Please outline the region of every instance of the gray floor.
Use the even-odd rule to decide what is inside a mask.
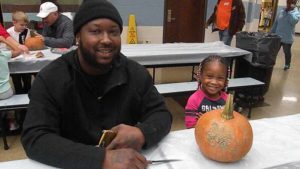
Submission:
[[[270,86],[268,91],[264,97],[265,99],[264,104],[261,105],[252,109],[252,115],[251,120],[281,116],[293,114],[300,113],[300,107],[299,103],[300,95],[300,86],[299,88],[300,80],[300,47],[300,36],[298,35],[294,44],[292,48],[292,62],[291,69],[287,71],[283,71],[284,56],[282,50],[280,50],[278,55],[276,64],[274,67]],[[6,161],[27,158],[22,147],[19,140],[21,136],[10,136],[8,140],[10,147],[10,149],[6,151],[3,150],[3,143],[1,138],[0,145],[0,161]],[[172,130],[177,130],[184,129],[184,122],[183,107],[177,102],[172,98],[166,98],[166,102],[168,107],[173,115],[173,123]],[[246,108],[243,112],[247,112]]]

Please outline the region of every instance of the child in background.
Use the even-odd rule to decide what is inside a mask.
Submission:
[[[30,31],[27,27],[27,25],[29,21],[27,16],[24,12],[20,11],[15,11],[17,12],[12,13],[12,17],[13,25],[15,25],[6,30],[14,40],[15,39],[20,44],[24,45],[25,43],[26,38],[30,37]],[[13,74],[15,75],[11,75],[13,81],[16,94],[21,94],[28,93],[28,92],[31,87],[31,75],[29,74]]]
[[[228,81],[227,77],[228,75],[228,64],[225,58],[216,55],[212,55],[203,60],[200,64],[199,69],[197,74],[197,78],[199,82],[198,90],[193,93],[189,98],[186,106],[185,107],[185,122],[186,128],[191,128],[195,126],[199,117],[203,114],[211,110],[217,109],[221,109],[225,104],[227,98],[227,94],[223,91],[227,85]]]
[[[270,22],[272,18],[272,8],[273,7],[269,6],[268,7],[264,9],[264,14],[263,12],[264,16],[264,26],[263,30],[266,30],[267,27],[270,26]]]
[[[0,33],[1,39],[0,43],[3,43],[8,47],[14,51],[21,50],[22,53],[27,53],[29,52],[27,47],[24,45],[20,44],[10,36],[10,35],[6,30],[0,22]]]
[[[30,31],[27,27],[28,23],[29,22],[28,17],[24,12],[20,11],[16,11],[12,13],[12,18],[13,26],[8,29],[7,30],[7,31],[10,35],[12,37],[18,42],[21,44],[24,44],[26,38],[30,37]]]
[[[292,45],[295,39],[295,27],[298,22],[299,22],[300,18],[300,13],[297,7],[298,0],[286,0],[286,8],[282,9],[278,14],[274,23],[270,31],[271,33],[275,33],[281,37],[281,46],[282,46],[285,57],[285,65],[283,69],[286,70],[290,69],[291,63],[292,54],[291,51]]]

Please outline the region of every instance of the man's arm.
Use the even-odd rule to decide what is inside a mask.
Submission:
[[[246,17],[245,10],[242,0],[239,0],[238,6],[239,8],[238,12],[239,11],[238,15],[237,19],[238,17],[238,31],[242,31],[243,28],[245,24],[245,19]]]
[[[38,75],[32,87],[29,95],[30,101],[26,117],[24,122],[21,140],[27,156],[30,158],[49,165],[61,168],[65,168],[80,169],[84,168],[89,169],[99,169],[104,159],[105,151],[103,148],[96,147],[92,145],[86,145],[72,141],[61,136],[61,131],[60,130],[62,111],[61,113],[58,101],[54,99],[54,96],[47,90],[52,86],[48,86],[42,75]]]
[[[162,138],[168,134],[171,128],[172,118],[171,114],[167,109],[164,100],[163,96],[159,94],[159,93],[155,87],[152,82],[152,79],[148,71],[146,75],[145,73],[146,79],[144,83],[145,85],[144,92],[142,95],[142,103],[143,103],[141,112],[142,112],[141,116],[140,121],[136,126],[137,127],[141,130],[144,135],[145,139],[145,144],[143,148],[147,148],[152,146],[158,143]]]
[[[148,72],[147,73],[143,66],[143,70],[139,69],[135,71],[142,73],[136,77],[143,76],[138,79],[147,79],[141,83],[143,84],[138,84],[140,91],[141,99],[141,108],[139,116],[139,121],[135,126],[131,126],[123,124],[118,125],[110,129],[114,131],[118,134],[116,136],[108,146],[107,149],[112,150],[124,148],[132,148],[139,151],[143,148],[147,148],[158,143],[163,137],[169,133],[171,126],[172,121],[172,117],[170,113],[167,109],[164,102],[164,98],[160,95],[152,83],[152,79]]]
[[[50,37],[46,35],[46,32],[43,32],[44,39],[45,45],[50,47],[57,48],[69,48],[73,45],[74,41],[74,38],[73,25],[71,20],[64,20],[58,27],[56,33],[59,37],[60,38]]]

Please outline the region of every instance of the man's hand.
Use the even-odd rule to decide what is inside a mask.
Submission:
[[[40,34],[36,32],[34,32],[36,38],[39,38],[43,40],[41,41],[44,41],[44,37]]]
[[[103,164],[103,169],[146,169],[148,164],[148,163],[145,157],[143,156],[135,150],[130,148],[126,148],[124,149],[110,150],[106,150],[106,152]]]
[[[112,141],[107,147],[108,150],[111,150],[125,148],[132,148],[139,151],[141,149],[145,142],[145,139],[143,134],[140,129],[136,127],[123,124],[119,124],[121,125],[116,126],[111,129],[112,130],[118,134],[116,136]]]

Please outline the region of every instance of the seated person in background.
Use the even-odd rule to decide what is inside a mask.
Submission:
[[[18,42],[23,45],[25,44],[25,39],[29,37],[30,37],[30,31],[27,27],[27,25],[29,21],[27,16],[24,12],[20,11],[15,11],[17,12],[12,13],[12,16],[13,26],[8,29],[7,30],[11,37]],[[28,93],[28,92],[31,87],[31,75],[29,74],[13,74],[15,75],[11,75],[13,81],[16,94],[21,94]]]
[[[20,11],[16,11],[12,13],[12,18],[13,26],[8,29],[7,30],[7,31],[10,35],[13,38],[19,43],[24,45],[25,43],[26,38],[30,37],[30,31],[27,27],[28,23],[29,22],[28,17],[24,12]]]
[[[196,92],[193,93],[189,98],[186,106],[185,107],[185,124],[187,128],[191,128],[195,126],[197,122],[198,118],[200,118],[202,114],[211,110],[216,109],[221,109],[225,104],[227,98],[227,94],[223,91],[227,85],[228,81],[227,76],[228,78],[228,64],[225,58],[216,55],[212,55],[203,60],[200,64],[199,69],[197,74],[197,78],[199,82],[199,86]]]
[[[81,5],[74,19],[74,32],[78,45],[77,49],[66,54],[49,64],[37,75],[29,94],[30,102],[24,123],[21,140],[28,157],[37,161],[60,168],[84,169],[137,168],[147,168],[148,162],[140,152],[141,148],[148,148],[158,143],[171,129],[172,116],[165,106],[164,99],[158,92],[152,82],[151,76],[145,67],[129,59],[121,53],[121,34],[123,27],[122,19],[116,8],[109,2],[105,0],[85,0]],[[114,130],[118,134],[106,148],[97,146],[103,130]]]
[[[9,74],[8,61],[9,59],[17,56],[21,54],[21,50],[17,49],[18,50],[13,50],[15,49],[13,46],[11,51],[0,51],[0,69],[1,67],[0,76],[0,100],[9,98],[10,97],[13,95],[13,91],[11,86],[9,82],[10,72]],[[5,44],[9,45],[9,42],[7,43],[6,39],[2,36],[0,36],[0,42],[5,43]]]
[[[40,5],[40,10],[37,16],[41,18],[44,24],[42,35],[38,35],[44,40],[46,46],[48,46],[54,48],[70,48],[74,43],[73,25],[71,19],[59,13],[57,5],[51,2],[46,2]]]
[[[10,35],[2,25],[0,22],[0,31],[1,43],[2,43],[6,44],[7,47],[13,49],[11,50],[16,51],[21,50],[21,53],[28,53],[28,48],[24,45],[20,44],[10,36]]]
[[[9,80],[9,72],[8,63],[7,63],[10,58],[15,57],[21,54],[22,53],[28,53],[28,48],[24,45],[20,44],[10,36],[8,32],[4,29],[2,25],[0,23],[0,43],[4,43],[11,51],[2,51],[1,49],[0,68],[0,97],[1,99],[5,99],[13,95],[13,92],[10,85]],[[10,118],[9,125],[11,130],[18,129],[17,125],[16,120],[15,118]],[[8,116],[14,117],[15,116],[14,112],[11,112]]]

